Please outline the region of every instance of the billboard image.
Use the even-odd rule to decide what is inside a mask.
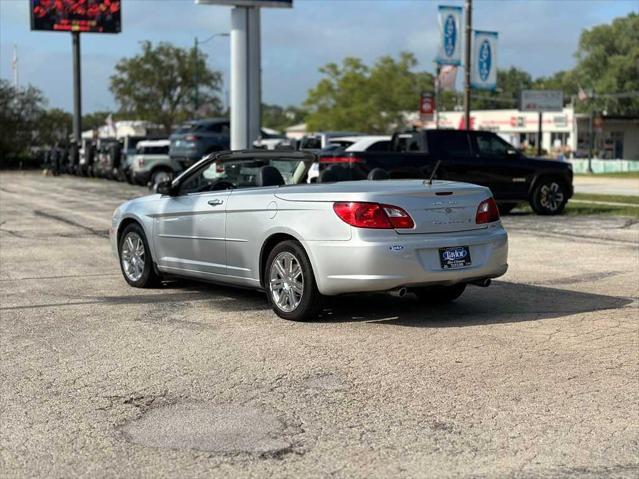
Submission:
[[[285,8],[292,8],[293,4],[293,0],[196,0],[196,3],[200,4],[217,5],[237,6],[248,7]]]
[[[31,30],[54,31],[90,32],[101,33],[119,33],[121,29],[121,0],[30,0]]]

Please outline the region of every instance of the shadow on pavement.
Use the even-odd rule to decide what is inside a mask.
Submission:
[[[622,308],[633,302],[631,298],[619,297],[525,284],[496,281],[488,288],[469,287],[457,302],[445,305],[431,305],[419,303],[411,293],[401,298],[382,293],[353,295],[330,298],[319,322],[374,322],[382,324],[416,327],[453,327],[520,322],[552,318],[581,313]],[[99,296],[56,304],[35,304],[0,308],[0,310],[28,309],[32,308],[94,304],[117,305],[158,305],[209,301],[212,314],[216,311],[232,312],[269,310],[270,307],[264,294],[256,291],[185,281],[170,283],[156,291],[120,296]]]
[[[326,321],[340,322],[349,321],[367,321],[404,326],[419,327],[457,327],[490,324],[510,323],[552,318],[581,313],[621,308],[633,302],[630,298],[618,297],[524,284],[496,281],[488,288],[468,287],[465,293],[455,302],[444,305],[429,305],[420,303],[411,295],[400,298],[380,294],[349,297],[348,301],[338,301],[328,313]]]

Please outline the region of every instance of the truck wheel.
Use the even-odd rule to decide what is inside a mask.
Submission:
[[[294,321],[314,320],[321,309],[322,297],[317,288],[311,264],[302,246],[295,241],[283,241],[274,247],[268,257],[265,270],[264,285],[274,312],[281,318]]]
[[[565,186],[561,181],[554,179],[541,179],[535,188],[530,203],[533,210],[540,215],[556,215],[562,213],[567,202],[567,195]]]
[[[459,283],[451,286],[437,286],[418,288],[413,289],[413,291],[421,302],[429,304],[443,304],[451,302],[460,297],[465,290],[467,284],[463,283]]]

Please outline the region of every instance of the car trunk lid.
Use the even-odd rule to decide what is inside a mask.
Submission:
[[[473,230],[486,228],[485,224],[475,224],[477,208],[480,202],[490,197],[491,193],[487,188],[471,184],[446,181],[434,181],[432,185],[423,180],[386,180],[384,181],[355,181],[313,185],[295,186],[280,188],[276,195],[280,199],[290,201],[311,201],[344,202],[353,201],[372,202],[397,206],[409,213],[416,226],[411,229],[396,229],[398,234],[424,234]]]

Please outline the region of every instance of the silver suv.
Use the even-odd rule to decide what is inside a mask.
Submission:
[[[160,140],[147,140],[138,142],[136,148],[136,152],[131,161],[131,174],[135,182],[140,185],[145,185],[150,184],[151,187],[163,181],[173,179],[174,173],[169,155],[169,149],[170,143],[168,139]]]

